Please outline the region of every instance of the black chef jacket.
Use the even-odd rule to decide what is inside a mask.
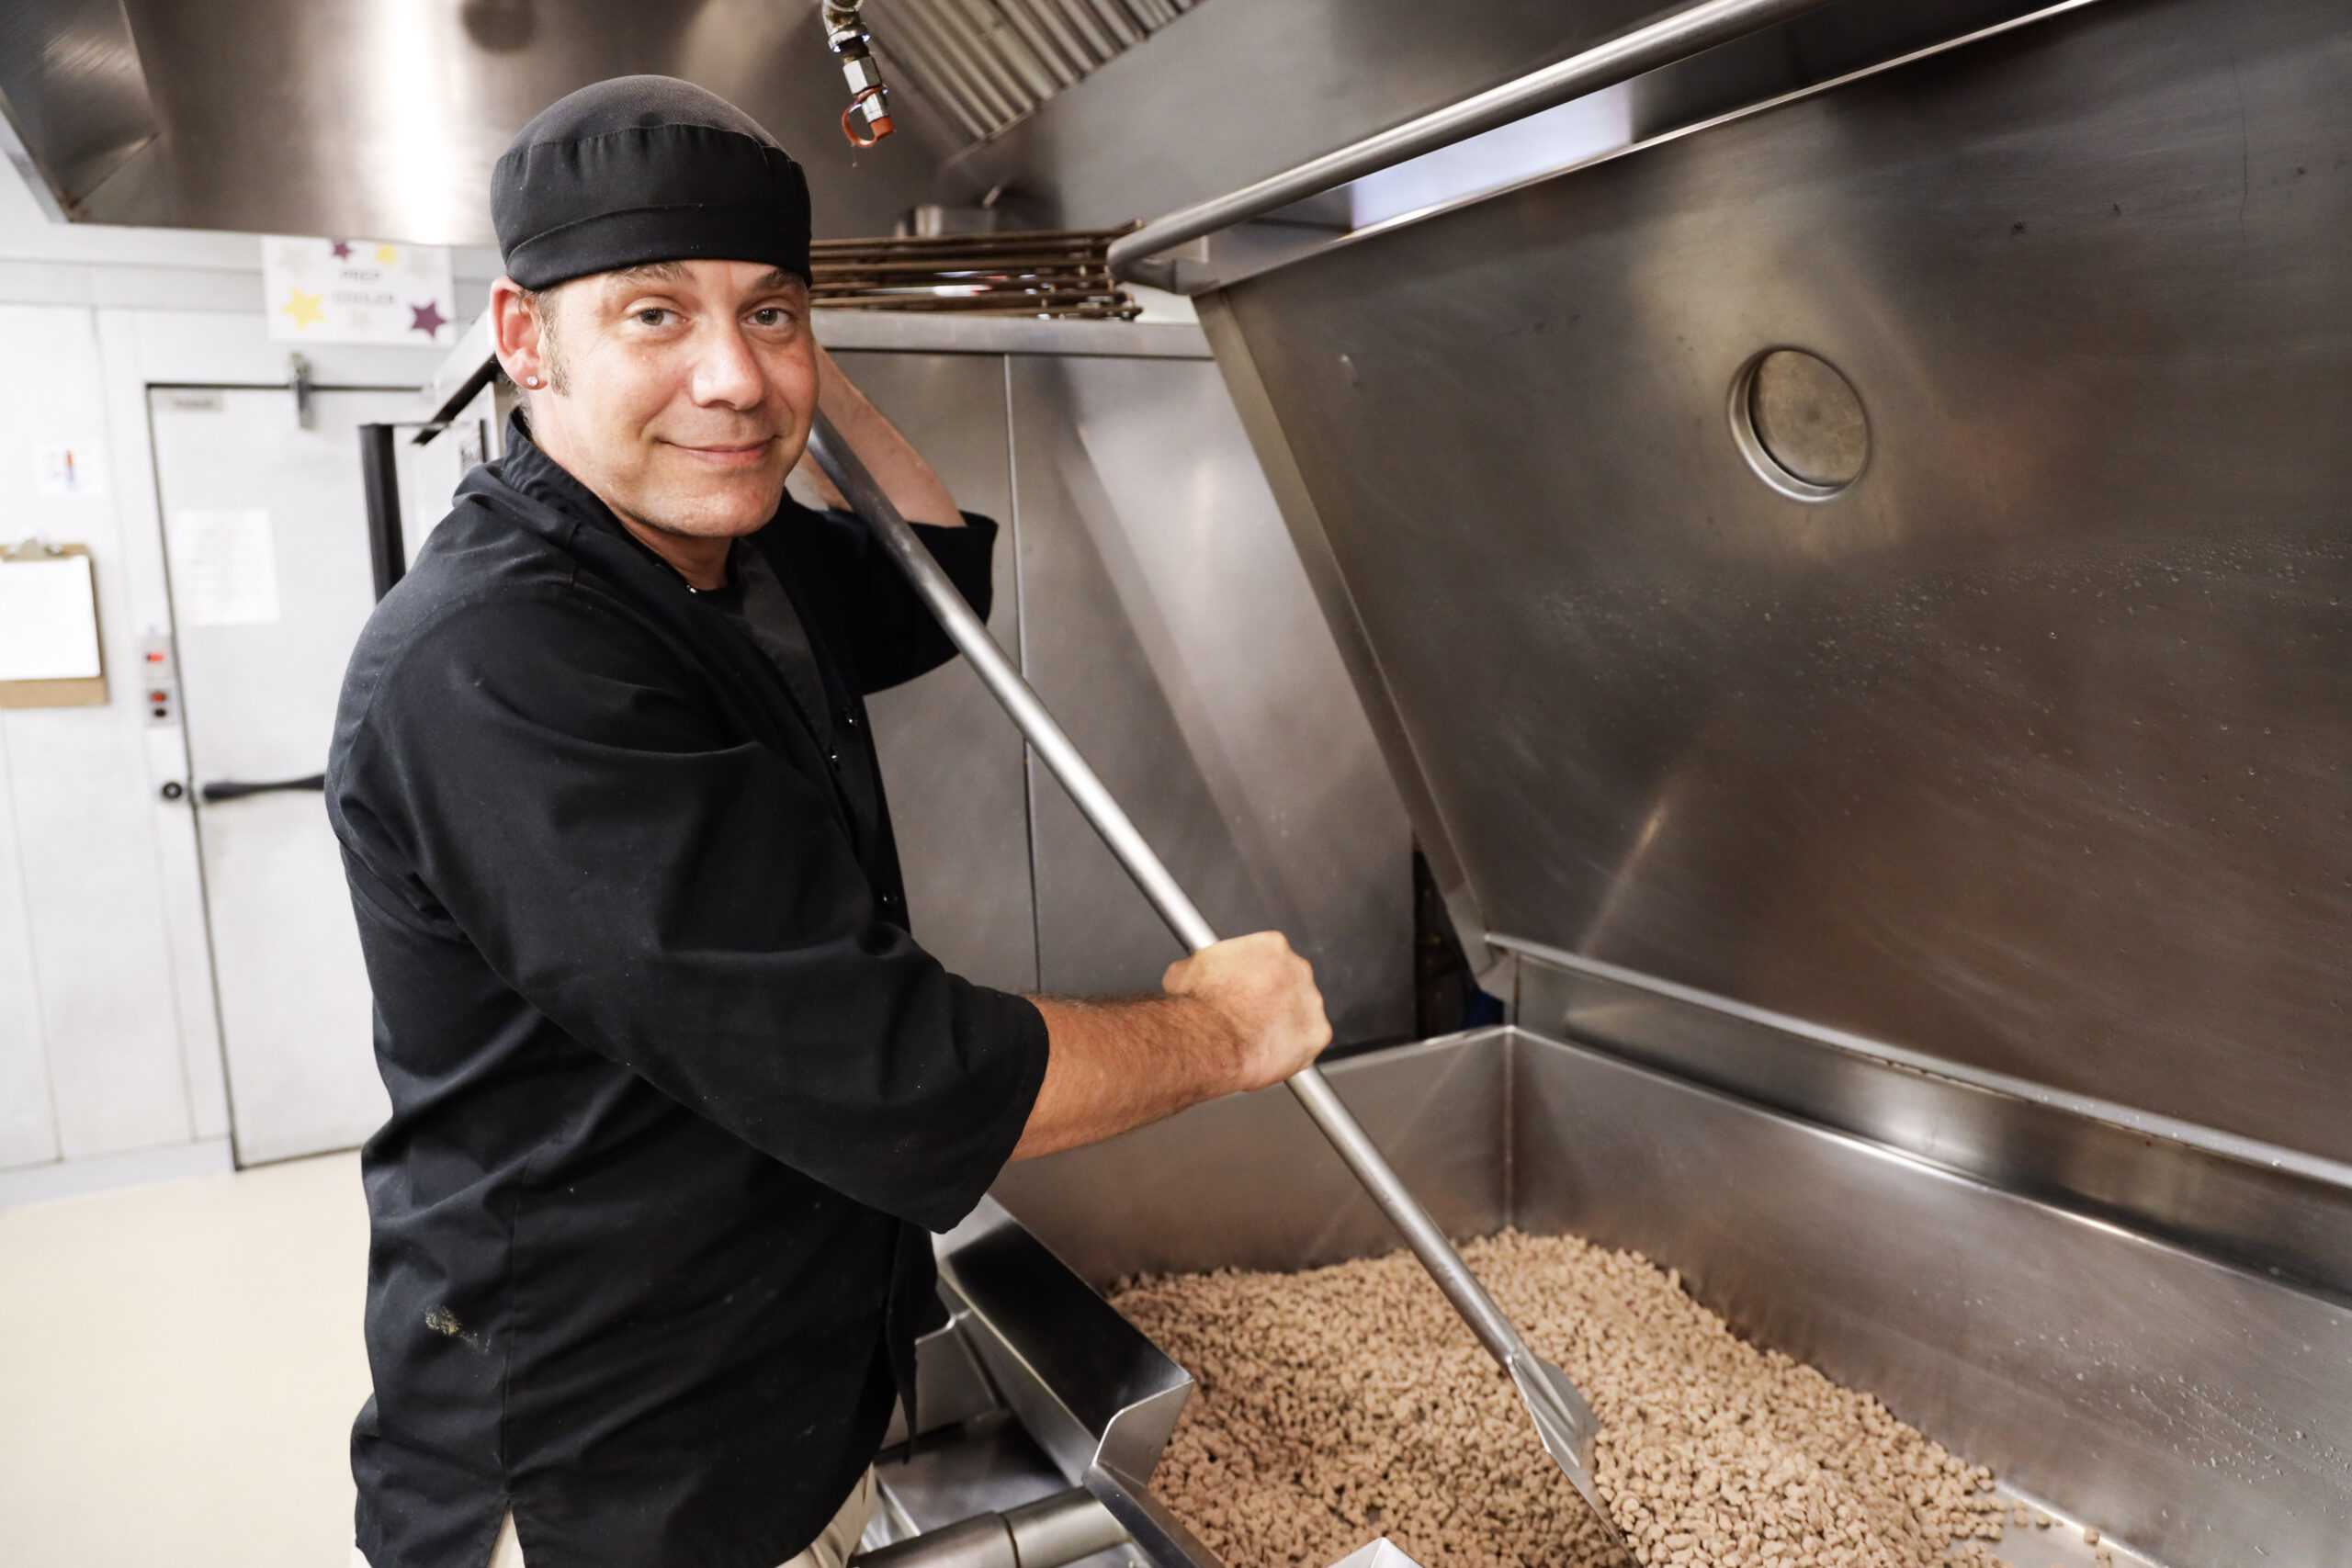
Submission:
[[[750,542],[792,596],[815,668],[789,681],[741,621],[697,595],[530,441],[518,422],[503,462],[478,469],[358,641],[343,692],[326,784],[376,1000],[375,1044],[394,1111],[362,1153],[372,1228],[366,1330],[375,1390],[354,1427],[357,1544],[375,1568],[481,1568],[509,1506],[531,1568],[773,1568],[813,1540],[876,1451],[897,1388],[911,1389],[911,1342],[937,1313],[928,1235],[967,1213],[1011,1154],[1044,1076],[1046,1031],[1034,1005],[955,977],[913,942],[861,697],[940,664],[952,648],[900,574],[854,520],[789,502]],[[918,530],[977,609],[986,613],[993,524],[975,517],[967,528]]]

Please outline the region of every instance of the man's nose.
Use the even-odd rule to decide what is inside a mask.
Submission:
[[[721,406],[746,412],[763,401],[767,377],[737,322],[728,321],[708,327],[698,343],[691,387],[693,400],[701,406]]]

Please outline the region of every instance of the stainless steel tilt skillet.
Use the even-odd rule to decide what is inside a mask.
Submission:
[[[808,448],[828,477],[903,569],[959,649],[1180,941],[1195,953],[1217,941],[1215,932],[1083,758],[828,418],[818,412]],[[1535,1354],[1317,1069],[1311,1065],[1287,1081],[1290,1089],[1369,1194],[1391,1220],[1449,1302],[1513,1382],[1542,1442],[1618,1545],[1624,1544],[1592,1482],[1590,1464],[1600,1424],[1586,1398],[1561,1370]]]

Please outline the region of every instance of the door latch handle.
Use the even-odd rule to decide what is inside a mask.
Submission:
[[[204,783],[198,790],[199,800],[208,805],[264,794],[278,792],[324,791],[324,774],[320,773],[298,778],[267,782],[246,782],[232,780],[216,780]]]

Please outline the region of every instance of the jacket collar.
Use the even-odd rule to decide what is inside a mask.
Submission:
[[[458,498],[479,495],[534,531],[564,541],[582,527],[595,529],[644,549],[601,499],[535,444],[521,409],[510,414],[505,452],[498,462],[472,468],[458,487]],[[644,554],[665,569],[675,571],[647,549]],[[515,506],[517,499],[534,504]]]
[[[457,497],[477,499],[511,523],[538,536],[620,595],[699,663],[755,738],[779,750],[826,787],[854,842],[866,840],[826,759],[826,747],[774,664],[715,606],[700,602],[679,572],[628,532],[605,502],[533,442],[519,410],[509,423],[507,451],[499,462],[476,468],[462,480]],[[766,551],[810,630],[811,648],[827,680],[835,678],[786,565]]]

